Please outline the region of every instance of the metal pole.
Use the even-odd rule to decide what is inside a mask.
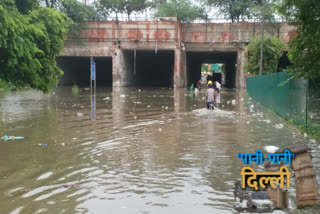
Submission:
[[[264,34],[264,20],[265,10],[265,6],[263,5],[262,23],[261,24],[261,39],[260,54],[260,58],[259,73],[260,77],[262,75],[263,67],[263,50]]]
[[[306,105],[305,113],[306,111],[306,115],[305,118],[306,116],[305,122],[306,120],[306,125],[305,125],[307,129],[308,127],[308,98],[309,94],[308,89],[309,91],[309,85],[310,79],[308,79],[307,82],[306,97],[306,102],[305,107]]]
[[[94,61],[94,95],[96,91],[96,83],[97,79],[96,72],[97,74],[96,69],[96,65]]]
[[[90,90],[92,94],[92,57],[90,57],[90,64],[89,62],[90,66]]]

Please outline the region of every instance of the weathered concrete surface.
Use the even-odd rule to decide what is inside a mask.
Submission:
[[[70,39],[65,42],[65,49],[61,56],[112,56],[113,62],[113,86],[127,86],[131,84],[133,80],[133,66],[130,59],[130,55],[125,54],[125,50],[174,50],[174,84],[178,87],[185,87],[187,83],[186,62],[186,53],[190,51],[198,51],[200,52],[213,51],[234,52],[238,54],[237,62],[236,81],[235,87],[246,87],[246,74],[244,67],[248,55],[245,47],[251,39],[255,36],[261,35],[261,24],[244,22],[236,23],[210,24],[180,24],[179,22],[159,21],[138,21],[124,22],[103,21],[99,22],[89,22],[88,27],[80,32],[80,37],[84,44],[82,46],[74,44]],[[295,27],[291,26],[286,23],[280,23],[265,26],[265,33],[271,35],[277,36],[287,43],[298,34]]]

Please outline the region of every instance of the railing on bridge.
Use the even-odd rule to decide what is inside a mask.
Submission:
[[[224,18],[204,19],[197,19],[190,23],[178,23],[175,18],[161,17],[143,17],[133,16],[129,18],[120,16],[118,17],[94,17],[88,18],[89,24],[86,29],[82,30],[80,34],[80,39],[89,42],[111,42],[118,41],[122,42],[157,43],[169,43],[173,44],[178,42],[191,43],[249,43],[253,37],[261,35],[261,22],[256,19],[243,19],[239,22],[232,23],[230,20]],[[281,39],[287,43],[297,35],[296,28],[285,23],[283,19],[276,19],[274,23],[265,23],[265,34],[273,35]]]

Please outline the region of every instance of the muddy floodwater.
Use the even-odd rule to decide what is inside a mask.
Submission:
[[[79,94],[73,95],[70,88],[58,88],[54,93],[47,95],[34,91],[0,92],[0,136],[21,136],[25,139],[0,141],[0,214],[32,214],[36,213],[71,214],[75,213],[114,214],[149,213],[153,214],[236,213],[233,207],[235,201],[233,193],[235,181],[240,180],[240,171],[244,165],[237,156],[238,153],[255,153],[258,148],[266,154],[268,150],[297,142],[305,143],[311,148],[314,167],[320,187],[320,144],[313,140],[303,136],[296,128],[262,107],[246,96],[246,92],[229,89],[222,89],[221,104],[216,111],[207,111],[203,90],[196,96],[185,89],[155,88],[126,88],[120,89],[98,88],[95,96],[91,96],[89,91],[82,88]],[[295,185],[292,177],[289,203],[291,212],[296,208]],[[263,171],[263,167],[252,164],[252,167]],[[280,210],[274,213],[285,213]]]

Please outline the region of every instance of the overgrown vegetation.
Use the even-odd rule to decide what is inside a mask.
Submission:
[[[287,70],[291,72],[297,77],[310,78],[320,78],[320,62],[319,58],[320,54],[320,23],[319,19],[320,15],[320,7],[319,0],[281,0],[280,8],[279,10],[282,14],[286,16],[287,20],[292,24],[296,26],[298,32],[297,37],[292,40],[289,47],[289,51],[288,56],[293,65]]]
[[[264,40],[263,49],[263,74],[277,72],[278,64],[278,62],[281,56],[282,56],[286,46],[285,43],[276,37],[272,36],[265,36]],[[260,54],[261,36],[256,36],[250,43],[248,47],[249,54],[249,58],[247,63],[246,64],[246,70],[250,73],[254,75],[258,75],[259,73],[260,58]]]
[[[189,0],[169,0],[157,5],[156,7],[156,11],[155,16],[160,17],[177,17],[178,20],[182,22],[190,22],[198,18],[203,18],[205,17],[204,10],[203,8],[195,5]]]
[[[66,36],[69,19],[64,13],[55,11],[50,8],[45,8],[29,4],[24,9],[21,5],[19,11],[13,0],[1,0],[0,11],[0,78],[16,88],[20,88],[29,87],[41,90],[48,93],[58,81],[57,76],[62,75],[62,71],[56,66],[55,57],[60,53],[64,46],[64,40]]]
[[[151,6],[150,2],[146,0],[97,0],[96,3],[97,4],[98,12],[104,16],[108,16],[112,12],[116,14],[116,18],[119,15],[117,14],[126,13],[129,20],[130,20],[130,15],[134,12],[141,12]]]

